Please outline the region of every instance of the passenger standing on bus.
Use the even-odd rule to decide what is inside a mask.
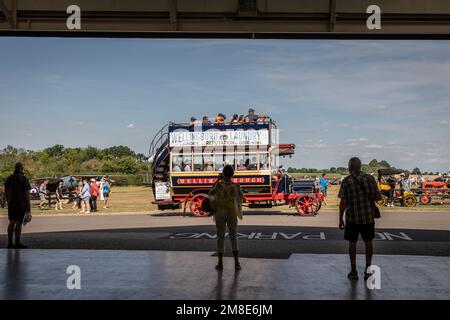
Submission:
[[[241,267],[238,256],[238,249],[237,232],[238,218],[242,220],[242,210],[243,194],[239,185],[233,183],[231,180],[234,175],[234,168],[230,165],[226,165],[223,170],[221,176],[215,186],[209,191],[209,196],[211,207],[214,211],[214,218],[217,230],[217,243],[218,263],[215,269],[219,271],[223,270],[224,241],[226,225],[228,226],[229,236],[231,242],[233,254],[235,261],[235,270],[241,270]]]
[[[249,123],[256,123],[258,118],[258,117],[255,113],[255,109],[251,108],[248,111],[248,116],[247,114],[246,121],[244,122]]]

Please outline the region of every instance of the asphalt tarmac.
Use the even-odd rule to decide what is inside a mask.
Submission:
[[[129,216],[99,216],[81,217],[77,216],[61,217],[36,217],[30,225],[26,227],[23,241],[32,249],[83,249],[191,251],[215,252],[216,234],[215,227],[211,218],[166,217],[147,215],[131,215]],[[287,216],[247,216],[239,227],[239,239],[241,256],[251,258],[286,259],[295,253],[324,254],[347,254],[347,243],[343,238],[343,231],[328,225],[336,219],[335,215],[327,214],[320,218],[307,218]],[[389,227],[397,225],[395,216],[393,215],[389,218],[394,222],[390,224],[385,221],[376,231],[375,254],[393,255],[450,256],[450,230],[443,224],[443,230],[422,230],[419,224],[415,227],[405,222],[405,228]],[[429,222],[448,216],[448,213],[439,213],[434,215],[429,214]],[[6,233],[2,231],[0,242],[6,246]],[[231,255],[228,241],[226,241],[227,255]],[[358,249],[362,253],[363,245],[362,240]],[[0,221],[3,227],[6,223],[6,219]],[[408,217],[405,213],[401,213],[404,219]]]

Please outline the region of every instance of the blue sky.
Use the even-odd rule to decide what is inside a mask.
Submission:
[[[68,146],[107,146],[125,144],[139,152],[147,153],[149,141],[162,125],[169,121],[186,121],[191,116],[243,113],[252,105],[260,112],[271,115],[281,128],[281,141],[297,144],[297,155],[285,162],[285,166],[316,167],[345,166],[349,157],[356,155],[369,162],[372,158],[383,159],[398,167],[437,171],[450,170],[450,41],[356,41],[322,40],[216,40],[93,39],[0,38],[1,75],[0,80],[0,149],[9,144],[30,149],[38,149],[59,143]]]

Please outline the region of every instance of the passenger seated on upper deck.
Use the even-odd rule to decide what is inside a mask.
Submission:
[[[269,117],[265,115],[258,115],[257,122],[257,124],[265,124],[267,121]]]
[[[202,124],[202,122],[198,121],[197,120],[195,117],[191,117],[189,124],[190,128],[191,127]]]
[[[257,159],[256,157],[252,157],[251,163],[249,162],[249,164],[247,166],[247,170],[257,170]],[[247,160],[248,162],[249,160],[249,159]]]
[[[205,171],[214,171],[213,161],[209,159],[208,159],[205,165],[204,170]]]
[[[205,115],[202,119],[202,126],[210,126],[211,124],[211,122],[210,122],[208,117],[206,116]]]
[[[238,171],[246,171],[247,169],[247,167],[245,165],[244,160],[241,159],[239,162],[238,169]]]
[[[223,125],[225,122],[226,116],[224,114],[220,113],[219,113],[215,119],[215,121],[214,125]]]
[[[238,121],[239,124],[244,124],[245,120],[245,119],[244,115],[240,115]]]
[[[190,161],[186,161],[185,160],[184,165],[183,171],[186,172],[192,172],[191,163]]]
[[[239,123],[239,116],[238,114],[234,114],[231,121],[231,125],[238,125]]]

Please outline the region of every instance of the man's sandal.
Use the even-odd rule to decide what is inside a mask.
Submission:
[[[349,273],[347,277],[349,278],[347,279],[353,280],[357,280],[359,279],[358,274],[356,271],[354,273],[353,271]]]

